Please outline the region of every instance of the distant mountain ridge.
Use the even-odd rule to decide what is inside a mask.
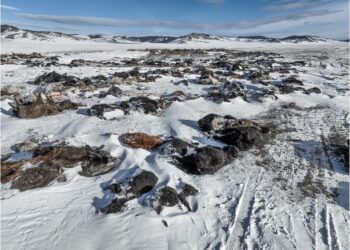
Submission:
[[[3,24],[1,27],[1,39],[19,39],[48,40],[54,40],[57,38],[61,38],[82,41],[88,41],[90,40],[98,42],[123,43],[185,43],[191,41],[221,40],[235,41],[254,42],[256,41],[268,43],[279,43],[283,42],[292,43],[308,42],[312,43],[323,42],[327,42],[328,39],[321,38],[316,36],[304,35],[295,35],[282,38],[274,38],[263,36],[243,36],[233,37],[212,35],[203,33],[193,33],[182,36],[111,36],[96,34],[87,35],[69,34],[60,32],[42,31],[36,31],[23,29],[10,25]]]

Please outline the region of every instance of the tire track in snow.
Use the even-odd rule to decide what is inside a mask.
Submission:
[[[328,241],[329,241],[328,245],[331,250],[338,250],[340,249],[339,246],[336,232],[335,227],[332,216],[330,212],[328,212]]]
[[[245,182],[242,194],[239,199],[234,215],[233,213],[234,220],[233,224],[229,228],[228,233],[229,233],[227,241],[224,245],[223,249],[248,249],[248,245],[246,244],[246,240],[254,221],[252,218],[255,201],[255,191],[253,191],[257,186],[261,170],[255,171],[257,170],[252,169],[249,174]]]

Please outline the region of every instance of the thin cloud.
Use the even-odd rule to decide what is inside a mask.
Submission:
[[[301,9],[308,9],[316,7],[319,7],[325,4],[327,4],[331,2],[331,0],[279,0],[281,1],[274,2],[270,4],[265,7],[266,10],[275,11],[277,10],[282,11],[287,11]]]
[[[5,10],[16,11],[20,11],[20,9],[12,6],[6,5],[0,5],[0,8]]]
[[[52,30],[53,31],[72,32],[77,33],[81,31],[80,29],[76,29],[68,27],[54,26],[46,26],[31,24],[23,22],[20,22],[3,20],[2,23],[8,25],[15,26],[24,29],[36,29],[41,30],[48,31]]]
[[[225,2],[225,0],[201,0],[199,1],[206,4],[219,5]]]
[[[162,27],[176,29],[196,30],[203,31],[228,30],[234,28],[243,30],[285,21],[293,21],[305,19],[312,17],[323,16],[325,15],[342,11],[343,10],[321,10],[319,11],[312,11],[282,16],[266,19],[247,21],[220,23],[200,23],[180,21],[162,20],[138,20],[124,19],[102,18],[83,16],[64,16],[42,15],[38,15],[23,13],[17,13],[16,15],[20,17],[32,20],[45,22],[49,22],[70,25],[98,26],[121,27]]]

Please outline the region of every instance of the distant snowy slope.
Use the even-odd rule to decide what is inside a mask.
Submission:
[[[290,36],[283,38],[274,38],[263,36],[238,36],[237,38],[225,36],[219,36],[201,33],[193,33],[182,36],[120,36],[116,35],[116,36],[97,34],[93,35],[87,35],[67,34],[59,32],[41,31],[35,31],[22,29],[9,25],[1,25],[1,40],[27,40],[48,41],[52,41],[54,42],[61,39],[71,41],[88,41],[108,43],[167,43],[184,44],[194,42],[204,42],[206,43],[214,41],[237,41],[244,42],[275,43],[324,43],[332,40],[326,39],[314,36],[305,35],[299,36]]]

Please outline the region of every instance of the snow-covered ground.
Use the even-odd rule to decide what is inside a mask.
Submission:
[[[319,43],[281,43],[275,44],[224,40],[192,41],[182,44],[164,44],[136,43],[122,44],[87,41],[74,41],[63,39],[54,41],[33,41],[29,39],[3,40],[1,53],[26,53],[39,52],[46,56],[59,56],[59,63],[66,64],[75,59],[118,62],[126,58],[146,58],[149,52],[144,49],[200,49],[221,48],[242,51],[259,51],[280,53],[279,62],[306,60],[306,66],[295,66],[296,71],[289,73],[271,73],[273,82],[294,74],[308,87],[319,87],[323,93],[309,95],[299,92],[288,94],[277,94],[278,99],[265,98],[261,101],[245,101],[239,97],[219,104],[203,98],[173,103],[158,115],[152,115],[135,112],[114,120],[105,120],[74,110],[34,119],[20,119],[13,116],[9,103],[13,101],[3,97],[1,101],[1,138],[2,156],[11,153],[13,145],[24,141],[31,136],[53,141],[64,139],[71,145],[104,146],[113,156],[122,158],[119,167],[107,173],[94,177],[85,177],[78,174],[80,166],[65,170],[66,182],[54,181],[45,187],[20,192],[9,188],[9,183],[2,184],[1,219],[1,248],[10,250],[31,249],[229,249],[349,249],[349,176],[344,164],[325,145],[323,138],[348,134],[349,118],[348,102],[349,94],[348,84],[349,78],[348,43],[332,41]],[[157,152],[130,148],[119,143],[118,136],[128,132],[143,132],[153,135],[172,136],[204,145],[221,145],[216,141],[209,138],[198,129],[197,121],[209,113],[213,113],[255,120],[264,124],[274,124],[279,132],[260,149],[256,148],[243,152],[233,162],[212,175],[189,175],[173,165]],[[102,204],[107,204],[112,199],[103,190],[104,185],[112,180],[119,180],[136,167],[151,171],[159,177],[158,183],[176,188],[181,182],[186,182],[198,189],[199,194],[190,198],[191,212],[178,206],[166,208],[158,215],[153,208],[143,205],[144,196],[130,201],[121,213],[107,215],[97,211]],[[118,71],[127,71],[134,67],[99,67],[89,66],[69,67],[64,65],[44,67],[32,67],[16,64],[2,64],[1,69],[1,79],[2,87],[9,85],[26,86],[26,91],[31,93],[37,86],[27,84],[43,73],[54,71],[83,78],[101,74],[109,76]],[[133,85],[120,85],[121,90],[131,96],[144,95],[156,98],[163,94],[168,94],[178,90],[188,93],[201,95],[207,91],[208,86],[191,83],[187,86],[172,84],[181,78],[163,76],[154,82],[144,82]],[[97,103],[113,103],[129,98],[109,96],[100,99],[95,97],[89,98],[70,92],[69,97],[90,107]],[[248,91],[259,87],[248,80],[241,79]],[[281,107],[291,102],[295,103],[297,109]],[[141,70],[153,69],[157,67],[141,67]],[[311,186],[308,190],[302,188],[303,184]],[[210,52],[207,57],[215,57],[215,53]],[[337,194],[328,198],[327,192]]]

